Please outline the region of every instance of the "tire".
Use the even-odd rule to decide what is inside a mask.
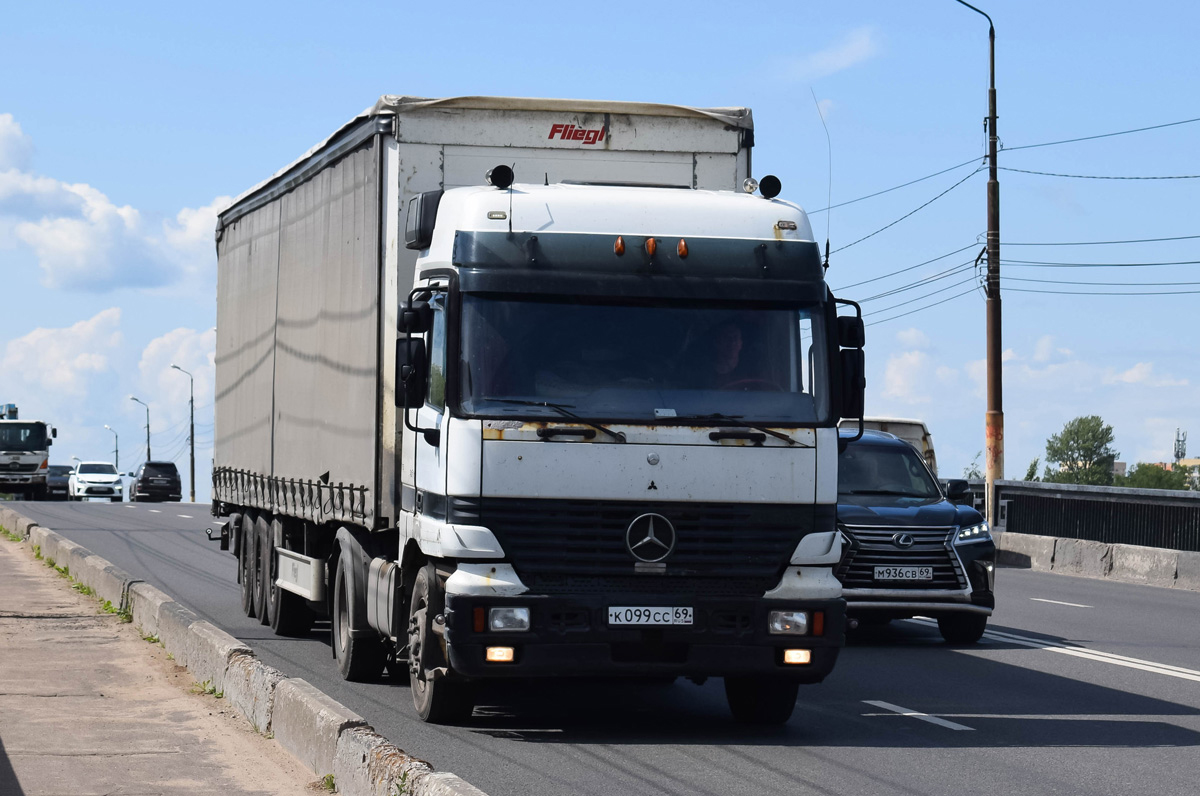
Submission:
[[[239,550],[239,576],[242,610],[247,617],[254,617],[253,587],[255,580],[255,566],[258,558],[255,553],[257,546],[253,517],[248,513],[241,516],[241,540]]]
[[[423,721],[434,724],[458,723],[470,717],[474,707],[474,689],[472,684],[457,677],[449,669],[443,638],[433,632],[433,619],[444,612],[444,598],[433,564],[427,564],[417,574],[409,604],[408,643],[408,664],[411,692],[416,713]],[[439,676],[432,673],[435,669],[445,669],[447,673]]]
[[[256,558],[255,571],[255,577],[253,583],[253,596],[255,615],[261,624],[266,626],[269,622],[267,602],[270,588],[270,576],[268,554],[271,544],[271,530],[264,514],[255,518],[255,544],[252,550]]]
[[[119,503],[123,502],[123,501],[122,497],[118,496],[114,496],[110,498],[110,502],[115,503]]]
[[[980,614],[949,614],[937,618],[938,628],[945,641],[954,644],[974,644],[981,638],[986,629],[988,617]]]
[[[271,522],[266,560],[269,564],[269,583],[266,606],[268,617],[268,623],[276,635],[285,636],[303,636],[312,628],[313,616],[303,598],[276,585],[278,570],[275,539],[277,527],[283,525],[278,518]],[[282,538],[282,527],[278,535]]]
[[[794,710],[798,693],[799,682],[776,677],[764,676],[724,677],[727,702],[735,720],[741,723],[763,725],[777,725],[787,722]]]
[[[338,559],[334,582],[333,603],[331,614],[331,627],[333,651],[343,679],[354,682],[370,682],[379,678],[385,665],[386,651],[380,638],[362,635],[355,637],[350,633],[353,626],[351,614],[354,610],[354,597],[348,569],[352,564],[348,553],[342,552]]]

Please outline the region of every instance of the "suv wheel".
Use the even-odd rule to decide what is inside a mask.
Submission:
[[[937,618],[939,630],[946,642],[956,644],[972,644],[977,642],[982,636],[985,631],[988,617],[980,614],[949,614]]]

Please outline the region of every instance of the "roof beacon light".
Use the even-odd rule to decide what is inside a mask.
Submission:
[[[742,185],[744,191],[749,194],[755,193],[759,189],[759,184],[754,178],[746,178]]]
[[[677,246],[677,253],[680,258],[683,259],[687,258],[688,254],[688,246],[685,239],[680,239]]]
[[[767,175],[762,178],[759,184],[761,195],[767,199],[772,199],[779,195],[782,188],[781,181],[773,175]]]
[[[625,252],[625,243],[622,236],[618,236],[614,244],[614,253],[618,256],[623,256]]]
[[[487,183],[495,187],[503,190],[509,188],[514,182],[515,176],[512,168],[502,164],[489,169],[485,176]]]
[[[645,246],[647,253],[650,257],[654,257],[656,251],[657,245],[656,239],[653,237],[648,237],[645,242]]]

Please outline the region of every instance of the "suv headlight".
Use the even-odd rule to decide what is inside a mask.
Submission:
[[[955,540],[955,544],[965,544],[992,540],[989,527],[985,521],[959,530]]]

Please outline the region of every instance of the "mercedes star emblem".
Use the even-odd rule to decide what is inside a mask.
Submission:
[[[629,524],[626,534],[626,545],[632,555],[642,562],[655,563],[664,560],[674,549],[676,542],[676,533],[673,525],[666,517],[655,513],[647,513],[636,518]]]
[[[897,547],[906,549],[911,547],[914,543],[914,537],[908,533],[897,533],[893,535],[891,542]]]

